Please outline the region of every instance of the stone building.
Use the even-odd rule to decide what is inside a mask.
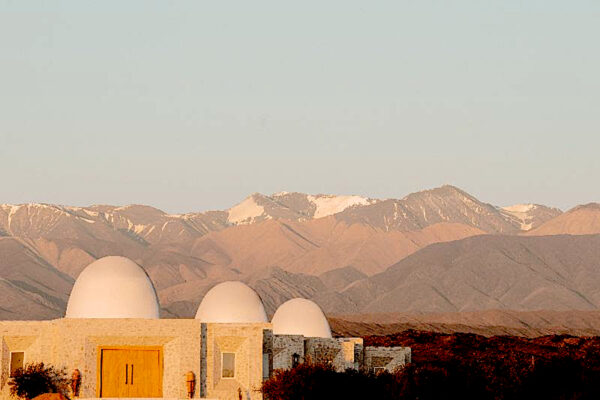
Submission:
[[[259,389],[262,381],[269,378],[275,369],[290,368],[299,363],[306,362],[332,364],[336,369],[395,370],[411,360],[410,348],[382,348],[364,347],[361,338],[333,338],[327,320],[317,305],[305,299],[293,299],[283,304],[269,323],[261,299],[252,289],[240,282],[224,282],[211,289],[201,302],[195,319],[159,319],[159,303],[151,281],[143,269],[124,257],[105,257],[94,262],[81,273],[74,286],[68,304],[65,318],[48,321],[0,321],[0,399],[10,399],[8,381],[15,369],[33,362],[40,362],[80,373],[80,383],[75,395],[81,398],[153,398],[262,399]]]

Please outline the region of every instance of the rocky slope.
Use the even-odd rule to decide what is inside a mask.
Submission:
[[[530,204],[500,208],[482,202],[465,192],[451,185],[446,185],[441,187],[411,194],[401,199],[374,199],[358,196],[311,195],[300,193],[281,192],[268,196],[256,193],[248,197],[244,201],[228,210],[227,222],[234,225],[249,224],[272,219],[303,221],[331,216],[348,224],[361,223],[386,231],[394,230],[405,231],[419,230],[440,223],[458,223],[470,226],[489,233],[515,233],[521,231],[527,231],[559,215],[562,211],[547,206]]]
[[[74,281],[70,276],[60,272],[19,240],[14,238],[6,237],[0,237],[0,296],[0,319],[16,319],[31,318],[42,319],[60,317],[64,312],[70,291]]]
[[[365,314],[355,314],[331,317],[330,322],[333,331],[336,335],[348,336],[385,335],[395,334],[410,329],[433,332],[446,333],[472,333],[489,337],[497,335],[507,335],[533,338],[546,335],[600,336],[600,311],[579,311],[575,310],[563,311],[540,310],[534,311],[487,310],[471,312],[414,314],[409,313]]]
[[[573,310],[600,310],[600,270],[597,259],[600,235],[530,237],[487,235],[428,246],[380,273],[370,277],[351,267],[340,268],[317,276],[286,271],[274,267],[261,270],[249,275],[239,277],[257,290],[263,299],[268,313],[272,314],[278,305],[290,298],[303,297],[315,300],[329,315],[346,315],[345,319],[376,324],[395,322],[413,323],[422,326],[429,323],[470,326],[485,325],[511,326],[511,335],[527,324],[533,327],[542,323],[531,316],[519,322],[509,313],[515,310],[532,311],[547,310],[568,311],[552,323],[560,328],[571,326],[582,332],[586,326],[578,326],[568,317]],[[161,301],[172,315],[192,316],[203,295],[216,281],[207,278],[167,288],[160,292]],[[481,313],[469,320],[469,315],[491,309],[490,314]],[[415,317],[421,313],[430,313],[425,317]],[[349,318],[347,314],[356,314],[357,318]],[[548,325],[541,324],[540,333]],[[539,317],[546,322],[551,319]]]
[[[566,234],[575,235],[596,234],[600,233],[600,203],[589,203],[589,204],[578,206],[561,215],[549,220],[531,231],[527,232],[528,235],[549,235]]]
[[[485,235],[452,242],[434,244],[402,260],[381,273],[359,282],[342,292],[354,299],[360,310],[367,312],[450,312],[492,309],[532,310],[548,309],[553,310],[592,310],[600,307],[600,267],[598,253],[600,246],[600,235],[527,237],[492,235]]]
[[[336,218],[350,224],[355,223],[366,224],[387,231],[393,230],[408,231],[418,230],[439,223],[458,223],[470,226],[489,233],[513,233],[519,231],[519,227],[496,207],[482,202],[458,188],[451,186],[442,187],[411,194],[400,200],[390,199],[378,202],[368,206],[347,209],[336,215]]]
[[[562,213],[559,209],[535,204],[521,204],[501,208],[500,211],[503,215],[512,221],[512,224],[518,226],[521,231],[527,232],[558,216]]]
[[[311,195],[294,192],[281,192],[268,196],[258,193],[253,194],[240,203],[229,209],[227,219],[229,223],[237,225],[244,224],[250,224],[270,219],[281,219],[302,221],[304,220],[321,218],[336,214],[349,208],[358,207],[374,204],[380,201],[359,196]]]
[[[145,267],[157,288],[165,316],[191,316],[204,293],[215,283],[229,279],[245,280],[258,289],[270,313],[284,300],[297,296],[313,298],[330,313],[347,313],[401,311],[450,311],[493,308],[531,309],[536,307],[593,309],[599,300],[592,290],[596,277],[591,264],[596,250],[594,239],[559,237],[534,245],[538,239],[514,236],[539,232],[574,233],[574,226],[583,225],[579,232],[594,232],[594,206],[585,206],[560,216],[560,210],[538,205],[517,206],[501,208],[484,203],[455,187],[445,186],[397,199],[380,200],[354,196],[309,195],[283,192],[268,196],[255,194],[228,210],[172,215],[148,206],[107,206],[73,207],[37,204],[0,206],[0,283],[4,287],[0,318],[55,317],[62,313],[72,283],[82,269],[95,259],[108,255],[125,255]]]

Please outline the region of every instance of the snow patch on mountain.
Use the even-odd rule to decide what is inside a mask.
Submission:
[[[315,205],[316,209],[313,218],[321,218],[341,212],[350,207],[361,205],[367,205],[372,204],[377,201],[359,196],[346,196],[324,195],[318,195],[316,196],[308,195],[307,199]]]
[[[233,207],[228,210],[228,222],[234,224],[248,224],[252,223],[255,219],[263,215],[265,211],[263,206],[256,203],[254,196],[251,196],[246,199],[237,205]]]
[[[15,213],[19,210],[21,206],[17,205],[2,204],[0,207],[1,207],[1,209],[7,213],[7,228],[12,235],[11,226],[12,218]]]
[[[516,205],[504,207],[502,209],[507,212],[510,213],[526,213],[538,207],[534,204],[518,204]]]
[[[539,207],[534,204],[519,204],[511,206],[503,207],[502,206],[501,210],[505,215],[507,214],[513,217],[520,223],[520,227],[522,231],[527,231],[532,229],[533,225],[533,216],[530,214]]]

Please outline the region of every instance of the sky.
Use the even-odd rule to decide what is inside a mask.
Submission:
[[[356,194],[377,198],[400,198],[409,193],[450,183],[495,206],[534,202],[564,208],[600,200],[600,3],[596,1],[347,1],[95,1],[0,1],[0,203],[42,202],[70,205],[111,204],[148,204],[172,213],[228,208],[254,192],[298,191],[308,193]]]

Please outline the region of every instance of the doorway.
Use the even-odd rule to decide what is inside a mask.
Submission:
[[[162,385],[163,365],[162,348],[158,347],[101,347],[99,351],[99,369],[100,373],[99,390],[98,397],[125,398],[131,397],[139,398],[162,397]]]

